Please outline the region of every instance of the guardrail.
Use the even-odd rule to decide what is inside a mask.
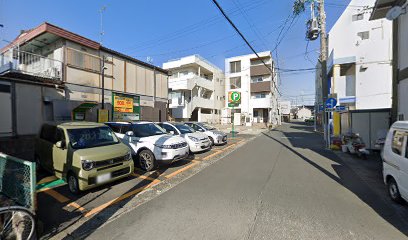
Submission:
[[[30,209],[34,211],[36,207],[36,163],[16,158],[0,152],[0,193],[12,200],[17,204],[25,207]]]

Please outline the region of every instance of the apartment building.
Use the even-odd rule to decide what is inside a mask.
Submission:
[[[233,113],[240,113],[246,124],[259,123],[266,123],[279,124],[280,120],[277,101],[278,96],[275,73],[271,75],[271,71],[275,72],[272,56],[270,51],[267,51],[258,53],[260,59],[254,54],[232,57],[225,60],[226,81],[225,82],[225,95],[228,96],[228,93],[232,91],[236,91],[241,93],[241,101],[239,105],[232,110],[228,105],[228,101],[225,102],[225,107],[231,109]],[[265,62],[268,67],[267,67],[262,63]]]
[[[377,21],[380,19],[389,22],[393,27],[393,101],[392,122],[399,120],[408,120],[408,67],[408,46],[407,42],[408,36],[408,14],[406,14],[408,2],[405,0],[376,0],[374,8],[370,20]],[[393,20],[389,20],[385,19],[387,13],[393,8],[397,8],[401,7],[403,10],[401,14],[395,15]]]
[[[98,112],[105,112],[104,120],[119,120],[123,121],[142,120],[148,120],[157,121],[166,119],[167,111],[168,71],[141,61],[103,46],[99,43],[49,23],[43,23],[37,27],[23,32],[12,42],[0,50],[0,112],[0,136],[32,135],[37,133],[42,122],[47,121],[82,120],[98,121]],[[104,101],[104,107],[108,112],[100,110],[102,106],[102,97]]]
[[[329,97],[337,98],[339,106],[345,106],[348,111],[340,113],[334,112],[331,117],[333,124],[333,134],[337,136],[343,134],[352,132],[360,134],[370,149],[380,132],[388,128],[390,111],[392,102],[392,24],[385,20],[369,21],[375,0],[352,0],[329,32],[328,46],[330,55],[327,64],[327,69],[329,81]],[[351,6],[363,6],[358,8]]]
[[[199,55],[192,55],[173,60],[171,60],[163,64],[163,69],[170,71],[169,82],[169,108],[171,117],[177,121],[194,121],[216,123],[220,123],[221,110],[224,106],[225,98],[225,93],[224,76],[223,71]]]

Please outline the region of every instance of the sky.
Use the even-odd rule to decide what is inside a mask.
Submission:
[[[74,0],[65,1],[47,0],[36,1],[28,0],[0,0],[0,24],[5,25],[0,30],[0,48],[19,35],[20,30],[26,30],[37,26],[45,21],[61,27],[96,41],[102,41],[103,45],[107,47],[139,59],[143,61],[151,60],[154,65],[161,66],[163,62],[194,54],[199,54],[224,70],[225,58],[253,53],[223,17],[211,0],[88,0],[84,1]],[[278,59],[280,68],[287,69],[313,68],[316,64],[319,50],[319,41],[312,41],[308,43],[305,39],[306,22],[310,15],[310,11],[306,11],[294,20],[292,25],[289,29],[291,20],[284,22],[292,12],[293,0],[218,0],[219,3],[255,49],[257,51],[271,51],[275,49],[278,42],[277,52],[273,51],[275,63]],[[289,99],[300,104],[313,104],[315,72],[281,73],[280,90],[282,94],[282,99]],[[326,0],[327,25],[329,30],[347,6],[350,0]],[[100,11],[104,6],[102,25],[104,34],[101,40],[101,22]],[[280,41],[278,39],[282,26],[286,26],[282,31]]]

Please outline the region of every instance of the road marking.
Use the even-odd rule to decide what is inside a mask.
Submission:
[[[133,173],[132,176],[146,180],[148,180],[152,181],[159,180],[148,176],[140,175],[142,174]]]
[[[176,171],[165,176],[164,177],[168,179],[173,177],[184,171],[185,171],[190,168],[198,164],[200,162],[196,161],[193,160],[192,162],[193,163]]]
[[[227,147],[222,149],[222,151],[224,151],[237,145],[237,143],[235,143]]]
[[[72,202],[66,205],[67,206],[77,209],[75,210],[81,210],[79,211],[84,212],[87,210],[75,202]]]
[[[207,160],[214,156],[218,155],[218,154],[222,153],[222,150],[215,150],[217,151],[203,158],[203,160]]]
[[[51,182],[57,180],[57,177],[53,176],[50,176],[46,177],[37,182],[37,186],[38,185],[45,183]]]
[[[135,195],[161,182],[159,180],[155,180],[153,181],[147,185],[136,189],[130,192],[124,194],[106,203],[94,208],[88,212],[84,214],[84,217],[89,217],[103,210],[108,207],[125,199]]]
[[[61,194],[56,191],[52,189],[47,189],[42,191],[44,191],[44,192],[52,197],[61,203],[64,203],[70,201],[70,199]]]

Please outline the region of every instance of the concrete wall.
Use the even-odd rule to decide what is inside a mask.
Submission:
[[[400,81],[398,87],[398,113],[401,120],[407,120],[408,118],[408,80],[408,76],[404,76],[403,71],[408,73],[408,40],[407,42],[408,36],[408,14],[400,16],[398,20],[399,27],[398,36],[398,68],[400,72]]]

